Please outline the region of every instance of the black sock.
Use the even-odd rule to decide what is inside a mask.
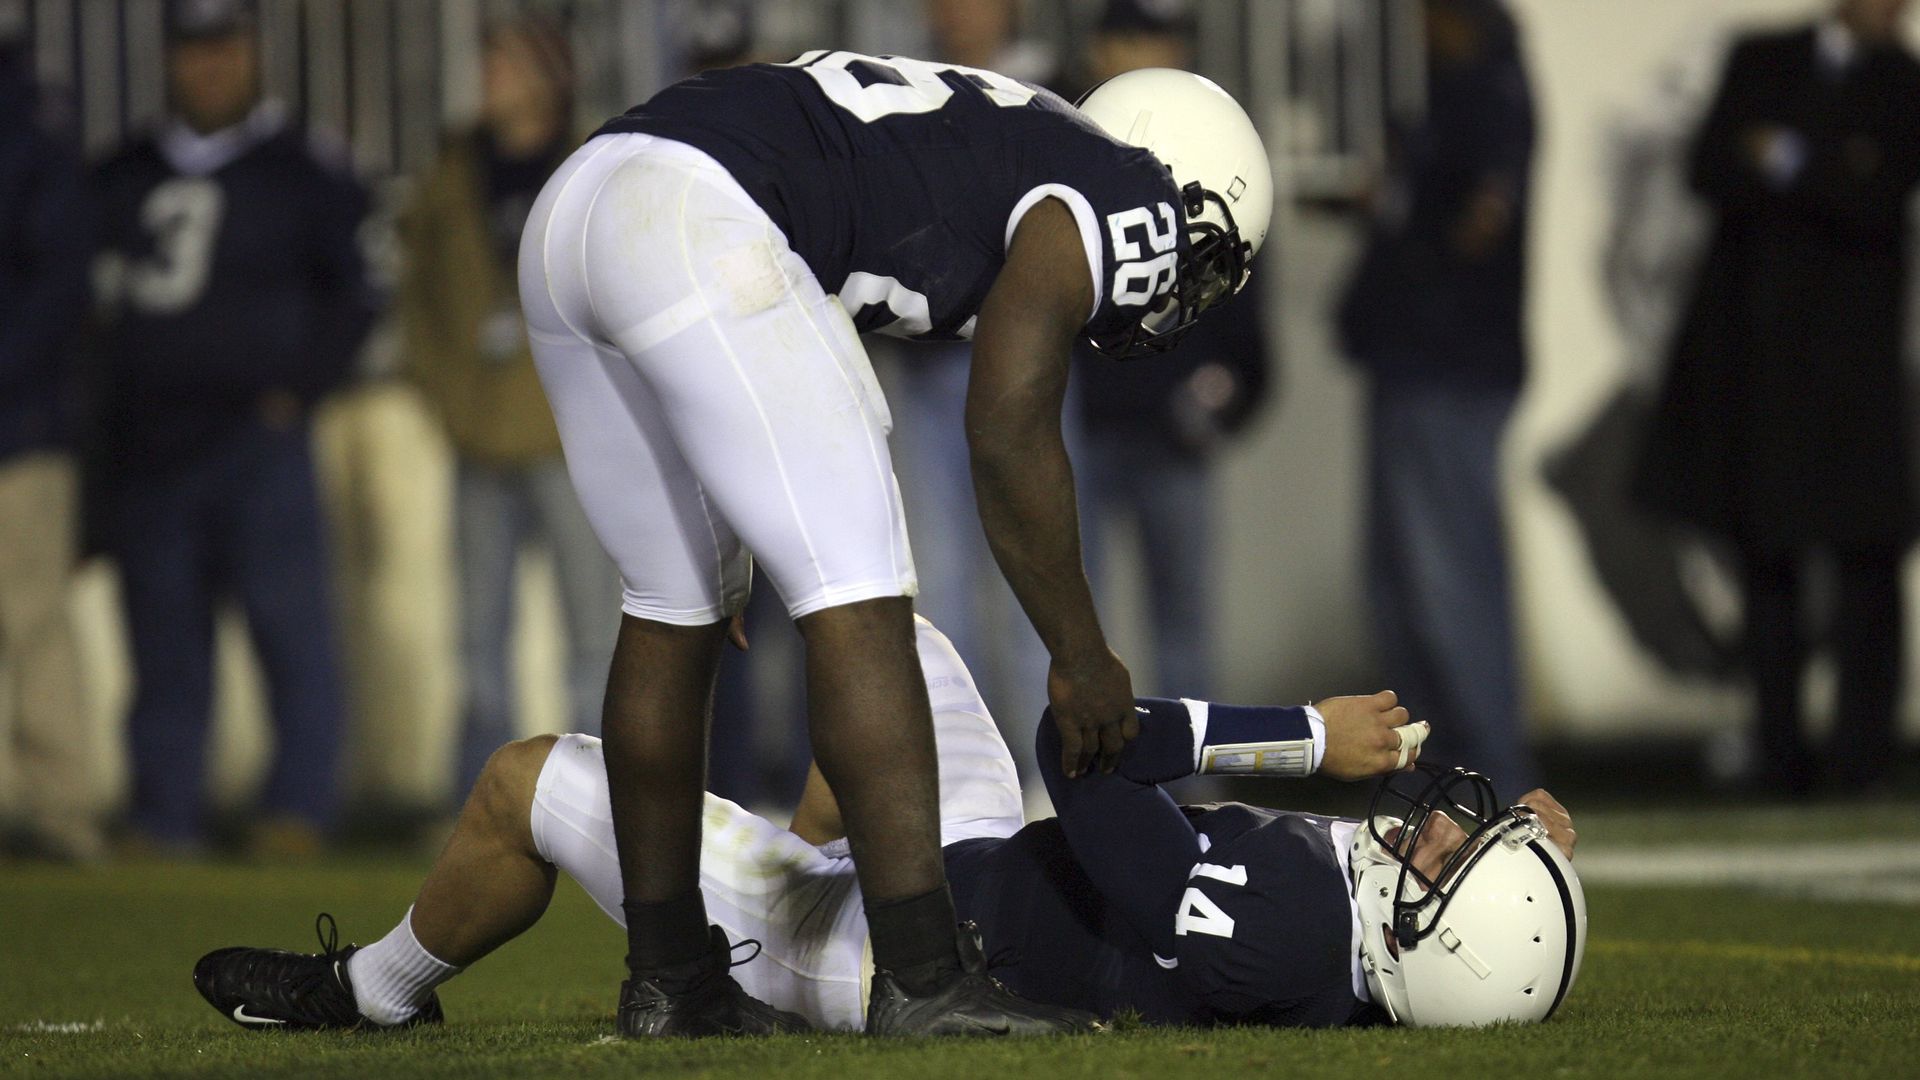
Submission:
[[[874,966],[898,976],[935,976],[960,969],[957,944],[957,917],[949,888],[944,884],[922,895],[897,900],[865,903],[865,909],[869,926]],[[911,982],[924,983],[927,979],[915,977]],[[909,989],[918,993],[921,987],[909,985]]]
[[[703,957],[710,948],[709,925],[701,893],[695,889],[680,896],[661,901],[623,901],[622,908],[626,918],[629,949],[626,964],[635,977],[644,977],[659,970],[689,963]]]

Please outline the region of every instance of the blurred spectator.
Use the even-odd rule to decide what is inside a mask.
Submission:
[[[1908,430],[1912,421],[1902,364],[1908,199],[1920,177],[1920,132],[1912,107],[1920,98],[1920,66],[1896,38],[1908,0],[1845,0],[1816,25],[1746,37],[1733,48],[1716,99],[1693,144],[1690,180],[1717,215],[1715,234],[1673,349],[1671,366],[1643,466],[1641,490],[1652,506],[1731,540],[1738,552],[1746,602],[1747,658],[1756,686],[1761,780],[1770,790],[1800,795],[1815,783],[1814,760],[1801,731],[1801,686],[1809,642],[1801,624],[1808,557],[1824,550],[1838,569],[1831,639],[1840,671],[1838,718],[1827,761],[1834,782],[1852,788],[1884,779],[1894,745],[1893,718],[1900,697],[1903,620],[1898,569],[1916,531]]]
[[[1072,89],[1076,100],[1104,80],[1128,71],[1152,67],[1191,68],[1193,60],[1193,40],[1196,29],[1193,0],[1106,0],[1075,76],[1076,84]]]
[[[1513,19],[1501,0],[1425,0],[1428,90],[1426,116],[1395,132],[1369,243],[1342,305],[1339,324],[1348,352],[1371,376],[1369,559],[1370,602],[1386,676],[1416,717],[1433,722],[1429,759],[1483,768],[1508,798],[1536,785],[1535,770],[1520,712],[1500,477],[1502,439],[1527,371],[1522,322],[1530,163],[1534,139],[1533,105]]]
[[[1267,391],[1268,356],[1259,298],[1267,281],[1260,278],[1218,314],[1202,321],[1171,354],[1119,365],[1082,347],[1077,355],[1084,433],[1080,464],[1084,543],[1089,574],[1104,608],[1110,588],[1107,551],[1115,525],[1135,531],[1140,541],[1154,660],[1154,678],[1136,687],[1142,692],[1204,697],[1218,690],[1213,667],[1218,546],[1213,478],[1214,455],[1253,415]],[[1110,3],[1090,47],[1088,73],[1094,84],[1140,67],[1190,67],[1192,22],[1184,4],[1129,2]]]
[[[1039,716],[1033,702],[1045,701],[1048,655],[1016,603],[987,546],[974,503],[969,455],[962,418],[972,350],[965,343],[875,343],[875,355],[893,366],[887,397],[897,420],[892,437],[921,587],[916,608],[939,625],[974,667],[984,697],[1033,790],[1040,790],[1032,764],[1032,726]],[[1019,0],[928,0],[926,7],[933,60],[989,70],[1042,85],[1054,77],[1054,58],[1043,46],[1019,38]]]
[[[85,861],[99,857],[102,842],[93,798],[95,770],[84,737],[80,673],[67,602],[77,547],[77,472],[63,425],[71,332],[84,312],[87,293],[87,219],[78,159],[64,143],[45,130],[24,54],[0,40],[0,689],[10,700],[0,704],[0,718],[11,716],[11,731],[0,727],[0,788],[7,791],[30,850],[54,858]]]
[[[453,793],[462,800],[493,750],[520,735],[515,716],[513,641],[518,557],[527,541],[537,540],[551,553],[565,622],[571,730],[596,734],[617,622],[612,603],[621,589],[617,573],[591,530],[568,479],[557,431],[536,374],[517,298],[516,256],[526,216],[544,181],[575,144],[570,127],[574,76],[564,29],[542,19],[528,18],[492,28],[483,51],[483,110],[479,127],[451,136],[406,214],[404,270],[398,308],[406,363],[448,431],[457,458],[456,526],[465,704]]]
[[[1045,42],[1020,36],[1021,0],[927,0],[926,10],[935,60],[988,70],[1036,84],[1049,85],[1056,76],[1057,59]]]
[[[755,47],[755,21],[752,0],[681,0],[671,13],[680,30],[677,46],[682,62],[676,66],[690,74],[747,63],[753,56]]]
[[[130,825],[136,845],[188,852],[204,844],[203,803],[216,603],[231,595],[243,608],[269,689],[275,728],[274,758],[247,841],[259,855],[296,854],[316,848],[336,816],[343,693],[307,418],[315,402],[347,376],[374,311],[356,239],[366,199],[348,174],[322,161],[259,93],[259,54],[251,5],[232,0],[185,0],[167,5],[167,81],[174,120],[116,153],[99,171],[101,257],[97,272],[105,308],[102,495],[108,543],[120,566],[138,686],[128,731],[133,785]]]

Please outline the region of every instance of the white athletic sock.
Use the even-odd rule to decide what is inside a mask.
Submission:
[[[411,930],[411,906],[404,918],[382,939],[357,951],[348,961],[348,974],[360,1013],[381,1025],[399,1024],[412,1017],[435,987],[457,975],[462,969],[439,960],[422,947]]]

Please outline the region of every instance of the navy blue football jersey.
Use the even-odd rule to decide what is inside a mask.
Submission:
[[[1322,1027],[1382,1022],[1384,1015],[1357,996],[1354,980],[1355,924],[1348,882],[1331,835],[1334,819],[1230,803],[1180,808],[1200,841],[1200,862],[1178,868],[1186,884],[1177,901],[1160,907],[1145,926],[1127,915],[1124,899],[1104,894],[1085,864],[1098,853],[1075,853],[1058,818],[1033,823],[1011,838],[962,841],[947,848],[948,873],[961,918],[979,921],[993,972],[1017,993],[1110,1016],[1131,1011],[1152,1024],[1255,1024]]]
[[[1187,810],[1204,852],[1174,913],[1174,959],[1184,980],[1215,1014],[1238,1021],[1300,1026],[1332,1026],[1353,1022],[1368,1011],[1356,994],[1354,971],[1358,927],[1349,878],[1338,857],[1329,818],[1231,803]]]
[[[1098,334],[1130,328],[1173,284],[1185,234],[1183,209],[1170,173],[1150,152],[1114,141],[1054,93],[992,72],[898,57],[815,51],[786,64],[759,64],[713,71],[675,85],[601,128],[601,132],[645,132],[693,145],[719,161],[776,223],[828,293],[836,294],[859,330],[934,340],[970,338],[977,312],[1004,261],[1016,225],[1025,212],[1047,196],[1070,207],[1082,236],[1096,294],[1087,327]]]
[[[99,249],[95,276],[106,317],[103,326],[105,425],[116,465],[158,465],[195,452],[252,413],[262,393],[284,390],[310,402],[345,380],[378,306],[357,240],[367,206],[365,194],[350,174],[319,159],[302,134],[257,117],[225,136],[231,147],[200,167],[180,168],[166,151],[165,136],[138,139],[104,163],[96,174]]]

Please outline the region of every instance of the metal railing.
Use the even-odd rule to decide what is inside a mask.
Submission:
[[[360,173],[373,179],[411,172],[431,159],[444,129],[470,120],[478,106],[480,33],[489,18],[524,8],[552,13],[572,27],[580,79],[579,106],[583,128],[645,97],[679,68],[673,30],[688,0],[261,0],[259,7],[264,87],[314,130],[344,141]],[[1303,197],[1334,196],[1350,190],[1379,160],[1390,118],[1419,110],[1423,88],[1420,0],[1199,0],[1198,67],[1244,100],[1267,135],[1282,192]],[[0,0],[0,31],[26,35],[40,80],[70,94],[80,136],[89,154],[102,155],[164,112],[163,0]],[[762,0],[753,5],[766,51],[813,46],[824,40],[861,50],[893,49],[918,40],[917,6],[908,0]],[[1024,15],[1027,31],[1048,41],[1062,58],[1081,54],[1102,0],[1029,0]]]

